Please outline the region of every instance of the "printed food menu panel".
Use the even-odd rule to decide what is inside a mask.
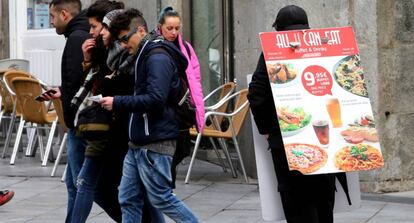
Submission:
[[[359,54],[353,30],[350,26],[339,28],[317,29],[294,31],[260,33],[261,41],[272,91],[290,169],[299,171],[305,174],[316,174],[368,170],[381,167],[384,163],[380,148],[379,140],[364,78],[364,72],[361,66]]]

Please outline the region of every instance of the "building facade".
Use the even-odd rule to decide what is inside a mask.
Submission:
[[[287,4],[297,4],[307,11],[311,28],[318,28],[352,26],[356,34],[369,92],[376,120],[385,161],[385,166],[378,170],[359,173],[362,191],[375,192],[403,191],[414,189],[414,129],[414,106],[411,102],[414,95],[413,85],[414,77],[411,73],[414,67],[414,0],[285,0],[156,0],[151,1],[125,0],[126,6],[141,9],[148,22],[149,28],[156,26],[157,15],[161,8],[171,4],[183,17],[183,36],[194,45],[201,64],[203,86],[206,93],[228,80],[236,80],[239,89],[247,87],[246,76],[254,71],[261,51],[258,32],[274,30],[271,26],[279,9]],[[14,1],[2,0],[0,6],[0,58],[25,58],[31,60],[31,71],[52,85],[58,85],[60,81],[60,56],[64,43],[63,37],[57,35],[45,22],[48,18],[45,14],[46,6],[50,0],[30,0]],[[247,120],[239,139],[248,173],[253,178],[257,177],[255,163],[250,120]],[[85,7],[91,4],[93,0],[82,0]]]

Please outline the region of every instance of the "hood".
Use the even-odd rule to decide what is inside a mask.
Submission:
[[[174,60],[174,62],[176,65],[180,73],[184,73],[187,68],[188,64],[188,62],[186,58],[181,52],[179,48],[172,43],[168,41],[159,39],[153,41],[147,46],[145,51],[148,52],[153,49],[161,46],[165,49]]]
[[[64,35],[67,38],[70,34],[76,30],[82,30],[88,32],[89,32],[90,28],[89,21],[88,23],[88,19],[86,16],[86,11],[84,10],[80,12],[80,13],[70,20],[65,30]]]
[[[294,5],[288,5],[279,10],[275,22],[273,23],[273,27],[278,31],[298,30],[299,29],[309,29],[308,18],[306,13],[304,9],[298,6]]]

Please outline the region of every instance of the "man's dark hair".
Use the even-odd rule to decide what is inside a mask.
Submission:
[[[98,0],[88,8],[86,14],[88,18],[97,18],[95,19],[99,22],[102,22],[105,15],[109,12],[113,10],[120,9],[124,9],[124,3],[122,2],[113,1],[103,0]]]
[[[82,4],[80,0],[52,0],[48,7],[50,7],[54,6],[57,10],[61,10],[65,9],[67,11],[73,16],[75,16],[80,13],[82,6]]]
[[[128,10],[121,14],[115,17],[112,21],[110,25],[110,29],[109,30],[112,36],[117,37],[122,30],[131,30],[140,26],[144,27],[145,31],[149,32],[148,31],[147,24],[143,16],[142,12],[136,9],[128,9]]]

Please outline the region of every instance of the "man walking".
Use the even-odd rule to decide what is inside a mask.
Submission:
[[[71,218],[73,207],[77,192],[76,185],[76,180],[84,159],[84,154],[86,143],[75,135],[74,122],[76,110],[71,107],[71,100],[80,87],[83,80],[82,73],[81,64],[83,60],[83,55],[81,47],[83,43],[89,36],[89,31],[90,27],[85,13],[80,11],[82,6],[80,0],[52,0],[49,7],[50,11],[51,23],[55,29],[57,34],[64,35],[67,40],[62,56],[61,71],[61,87],[54,89],[56,93],[48,95],[44,95],[45,99],[52,99],[61,98],[63,109],[65,123],[69,129],[67,139],[67,147],[68,163],[65,182],[68,190],[68,204],[66,222],[71,222]]]
[[[119,190],[119,200],[122,211],[122,222],[126,223],[135,222],[141,222],[143,201],[146,196],[152,205],[177,222],[198,222],[191,210],[172,193],[171,182],[172,182],[171,169],[172,156],[175,149],[176,139],[178,135],[178,125],[175,115],[174,107],[178,102],[177,97],[181,86],[177,72],[184,71],[187,66],[187,60],[175,46],[167,41],[156,40],[152,42],[152,36],[148,34],[146,22],[141,12],[135,9],[130,9],[115,18],[111,23],[111,36],[118,37],[130,54],[136,54],[135,78],[134,95],[126,96],[105,97],[101,101],[102,106],[109,110],[127,111],[131,113],[129,130],[130,148],[124,161],[123,174]]]

